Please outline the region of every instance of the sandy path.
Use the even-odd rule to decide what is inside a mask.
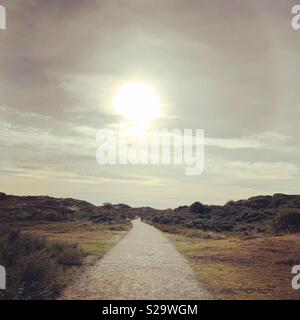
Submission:
[[[79,280],[65,290],[62,299],[172,299],[208,299],[209,295],[203,287],[198,283],[192,270],[185,258],[175,250],[173,246],[160,231],[153,227],[138,220],[133,220],[133,229],[100,260],[95,265],[85,272]]]

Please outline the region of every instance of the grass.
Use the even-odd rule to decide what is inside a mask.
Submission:
[[[80,249],[86,253],[87,257],[86,262],[91,263],[102,257],[106,252],[126,234],[130,227],[130,223],[110,224],[98,224],[90,222],[84,222],[81,221],[77,222],[60,222],[40,224],[23,228],[21,232],[43,237],[50,241],[56,242],[56,241],[65,243],[78,244]]]
[[[193,232],[184,227],[155,225],[167,234],[168,238],[172,241],[176,248],[180,252],[189,260],[199,279],[217,299],[300,299],[300,292],[292,289],[291,284],[292,277],[291,272],[292,265],[300,264],[300,234],[277,236],[268,236],[257,238],[245,238],[235,235],[213,234],[196,230]]]
[[[85,255],[75,244],[71,244],[55,242],[49,242],[41,238],[34,236],[21,234],[19,231],[9,229],[1,228],[0,237],[0,264],[5,266],[7,274],[7,289],[0,292],[0,299],[9,300],[13,299],[30,300],[48,299],[55,298],[63,288],[65,284],[65,271],[72,267],[81,265]]]
[[[96,224],[91,222],[81,221],[75,222],[50,222],[31,225],[18,225],[19,230],[12,229],[7,226],[1,226],[0,239],[0,264],[6,266],[8,278],[7,277],[8,289],[0,293],[0,300],[5,299],[18,299],[27,300],[52,299],[59,297],[64,288],[84,271],[89,265],[93,264],[100,258],[129,230],[130,226],[129,222],[117,224]]]

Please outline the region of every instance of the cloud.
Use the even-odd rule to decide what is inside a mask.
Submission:
[[[18,0],[12,1],[2,0],[8,11],[8,29],[0,35],[0,112],[1,188],[12,193],[37,192],[80,197],[94,202],[107,201],[163,206],[184,203],[201,197],[203,201],[218,202],[263,192],[295,192],[299,176],[300,143],[298,121],[300,114],[298,103],[300,97],[298,70],[300,66],[298,55],[300,48],[298,36],[290,27],[290,8],[293,1],[264,0],[260,1],[190,1],[188,5],[182,1],[166,0],[161,2],[141,1]],[[147,167],[100,167],[94,159],[97,147],[96,130],[107,127],[116,129],[120,120],[110,105],[116,88],[122,81],[141,80],[154,86],[161,98],[164,116],[153,124],[153,128],[205,129],[206,142],[206,170],[200,178],[186,178],[182,167],[151,166]],[[100,191],[107,199],[98,200]],[[60,181],[60,188],[55,187],[55,181]]]

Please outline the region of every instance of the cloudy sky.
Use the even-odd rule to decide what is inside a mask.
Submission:
[[[97,204],[105,202],[124,203],[137,206],[148,205],[161,208],[174,207],[198,200],[205,203],[218,204],[259,194],[288,193],[299,193],[300,177],[300,141],[299,128],[300,108],[300,32],[291,28],[291,8],[297,1],[284,0],[165,0],[161,1],[137,0],[1,0],[7,11],[7,30],[0,32],[0,190],[9,194],[28,195],[45,195],[80,198]],[[112,128],[121,121],[113,106],[114,95],[120,84],[138,80],[154,88],[160,100],[162,115],[151,124],[153,128],[200,128],[205,130],[205,172],[199,176],[185,176],[183,166],[99,166],[95,157],[97,147],[96,134],[99,129]]]

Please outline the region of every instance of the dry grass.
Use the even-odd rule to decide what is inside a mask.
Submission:
[[[5,291],[5,295],[0,295],[0,299],[51,299],[60,295],[63,288],[71,283],[100,258],[130,229],[130,223],[114,224],[97,224],[90,222],[78,221],[76,222],[61,222],[43,223],[25,226],[17,225],[21,232],[9,231],[7,235],[2,232],[0,256],[1,259],[9,269],[9,290]],[[28,270],[32,271],[28,275]]]
[[[300,291],[293,290],[291,286],[291,267],[296,264],[300,265],[300,234],[278,236],[270,236],[258,238],[242,238],[235,236],[223,236],[211,234],[208,238],[204,232],[204,238],[196,229],[196,233],[187,230],[183,227],[176,227],[168,226],[168,228],[158,226],[164,231],[168,231],[167,235],[171,240],[179,251],[187,257],[197,274],[201,282],[204,283],[217,299],[300,299]]]
[[[162,231],[165,232],[178,235],[179,234],[186,237],[190,238],[213,239],[225,239],[226,237],[225,235],[211,231],[205,231],[193,228],[190,228],[184,227],[180,225],[174,225],[162,224],[152,223],[153,225]]]
[[[51,241],[55,241],[71,243],[76,243],[87,254],[86,263],[93,264],[96,260],[100,258],[116,243],[126,234],[130,227],[130,223],[118,224],[97,224],[89,222],[60,222],[40,224],[28,227],[23,227],[22,232],[44,237]]]

